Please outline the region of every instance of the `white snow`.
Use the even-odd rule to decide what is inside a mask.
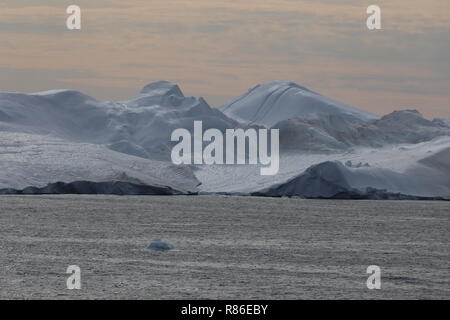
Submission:
[[[230,102],[221,106],[220,110],[230,117],[248,123],[252,123],[264,125],[270,127],[281,121],[296,118],[309,119],[307,120],[320,119],[328,116],[341,115],[348,121],[352,121],[358,119],[367,121],[376,119],[379,117],[367,112],[363,111],[337,101],[330,99],[292,82],[286,81],[274,81],[255,87],[242,96],[237,98]]]
[[[431,140],[440,136],[450,136],[450,128],[426,119],[418,112],[414,110],[403,110],[396,111],[377,120],[368,122],[360,121],[349,122],[341,115],[337,114],[333,116],[324,116],[320,119],[316,120],[308,120],[296,118],[282,121],[276,124],[274,127],[280,129],[281,146],[284,150],[297,151],[333,151],[365,146],[374,148],[379,148],[388,145],[407,143],[414,144]]]
[[[4,132],[0,132],[0,189],[10,188],[20,190],[28,186],[43,187],[50,183],[82,181],[103,182],[119,180],[139,184],[159,186],[168,186],[181,191],[195,192],[198,182],[190,169],[186,167],[173,165],[168,162],[156,161],[128,155],[110,150],[103,146],[94,144],[70,142],[55,137],[32,134]]]
[[[235,122],[216,110],[211,108],[202,98],[184,97],[177,85],[168,82],[162,81],[146,86],[138,96],[130,101],[116,102],[100,102],[79,92],[67,90],[55,90],[32,94],[8,93],[0,93],[0,131],[11,131],[45,135],[49,135],[71,141],[104,144],[117,151],[141,156],[145,156],[160,160],[169,160],[168,151],[171,147],[170,136],[173,130],[179,128],[193,128],[193,120],[203,120],[206,125],[213,128],[224,129],[236,126]]]
[[[74,90],[54,90],[31,94],[13,93],[0,93],[0,189],[22,189],[29,186],[42,187],[55,182],[91,181],[95,182],[124,181],[145,185],[166,186],[186,192],[252,193],[297,179],[311,167],[330,161],[320,178],[337,177],[343,181],[334,181],[362,191],[368,187],[421,196],[450,196],[450,119],[427,120],[415,110],[396,111],[382,118],[320,95],[291,82],[277,81],[255,87],[246,94],[221,107],[222,112],[209,106],[203,98],[185,97],[176,84],[164,80],[147,85],[137,97],[128,101],[101,102]],[[279,173],[274,176],[261,176],[258,165],[224,165],[174,166],[170,161],[171,142],[170,135],[174,129],[185,128],[192,132],[194,121],[202,121],[204,130],[215,128],[222,131],[248,125],[262,125],[280,129],[281,156]],[[368,166],[340,166],[332,161],[368,164]],[[318,190],[307,189],[319,195],[322,191],[319,184]],[[295,186],[300,190],[306,190],[303,186]]]
[[[202,183],[200,189],[205,192],[250,193],[284,182],[302,173],[310,167],[326,161],[339,161],[343,163],[350,160],[354,163],[368,163],[371,167],[352,168],[347,171],[355,174],[348,177],[350,183],[353,187],[364,190],[368,187],[386,189],[391,192],[398,192],[420,196],[450,196],[450,167],[444,168],[434,164],[425,164],[421,161],[449,149],[450,149],[450,137],[440,137],[431,141],[417,144],[405,144],[386,146],[382,148],[368,148],[364,147],[352,150],[328,154],[310,153],[291,153],[282,155],[280,159],[280,170],[277,175],[268,177],[258,175],[259,166],[202,166],[194,173]],[[449,157],[442,160],[450,163]],[[356,173],[365,173],[360,176]]]

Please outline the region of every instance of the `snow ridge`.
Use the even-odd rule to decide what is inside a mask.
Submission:
[[[30,94],[16,93],[0,93],[0,193],[72,193],[155,194],[174,194],[219,193],[276,196],[289,196],[326,198],[330,197],[427,198],[450,198],[450,119],[427,120],[417,110],[402,110],[380,117],[328,98],[290,81],[275,81],[256,86],[243,95],[216,109],[210,107],[203,98],[186,97],[177,84],[166,81],[158,81],[145,86],[135,98],[125,101],[99,101],[82,93],[71,90],[54,90]],[[228,166],[224,165],[202,166],[174,166],[170,160],[170,153],[174,143],[169,140],[174,129],[184,128],[192,132],[194,121],[202,121],[204,130],[215,128],[223,132],[227,129],[254,127],[280,128],[281,161],[279,174],[272,177],[260,177],[258,166]],[[365,165],[344,166],[351,161]]]
[[[286,81],[274,81],[257,86],[242,96],[228,103],[221,106],[220,110],[230,117],[247,123],[264,125],[270,127],[281,121],[295,118],[299,118],[311,120],[333,115],[340,114],[348,121],[353,121],[358,119],[364,121],[377,119],[377,116],[325,97],[306,88],[292,82]]]

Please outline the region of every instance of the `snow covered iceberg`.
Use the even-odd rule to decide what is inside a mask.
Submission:
[[[186,97],[175,83],[159,81],[145,86],[135,98],[127,101],[98,101],[77,91],[55,90],[31,94],[15,93],[0,93],[0,193],[19,194],[60,193],[166,194],[224,193],[231,194],[333,198],[343,194],[362,197],[367,194],[380,196],[380,192],[419,197],[450,197],[450,119],[427,120],[415,110],[400,110],[384,116],[378,116],[328,98],[289,81],[275,81],[260,85],[217,109],[210,107],[203,98]],[[170,153],[174,143],[169,140],[172,130],[184,128],[192,132],[194,121],[201,121],[205,130],[212,128],[221,130],[251,127],[280,129],[280,169],[278,175],[267,177],[259,175],[259,166],[245,165],[173,165],[170,160]],[[349,161],[368,165],[355,167],[341,165]]]

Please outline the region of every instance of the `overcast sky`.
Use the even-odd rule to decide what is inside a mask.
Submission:
[[[57,88],[66,88],[80,90],[100,100],[123,100],[131,98],[145,85],[156,80],[168,80],[178,83],[186,95],[205,96],[211,105],[216,106],[260,83],[272,80],[291,80],[322,94],[378,114],[385,114],[395,109],[408,108],[418,109],[427,117],[450,117],[450,0],[340,0],[69,0],[0,0],[0,91],[33,92]],[[68,31],[65,25],[67,5],[78,4],[82,9],[82,31]],[[366,26],[366,8],[372,4],[378,4],[382,10],[382,31],[369,31]]]

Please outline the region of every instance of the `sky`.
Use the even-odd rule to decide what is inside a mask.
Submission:
[[[59,88],[79,90],[100,100],[127,100],[134,96],[148,83],[159,80],[169,80],[177,83],[187,96],[204,96],[212,106],[218,106],[239,95],[258,84],[273,80],[290,80],[329,97],[381,115],[400,109],[417,109],[427,117],[450,117],[450,0],[173,0],[0,0],[0,91],[33,92]],[[73,4],[81,6],[82,29],[73,31],[66,29],[66,8]],[[382,30],[368,30],[366,23],[368,6],[374,4],[381,6]]]

